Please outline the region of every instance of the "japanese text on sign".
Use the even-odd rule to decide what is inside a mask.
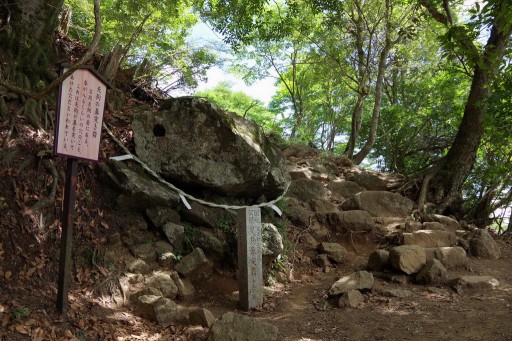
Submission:
[[[106,86],[90,69],[78,69],[62,83],[61,87],[56,139],[56,154],[96,161],[98,160],[99,149],[104,108],[106,93]]]

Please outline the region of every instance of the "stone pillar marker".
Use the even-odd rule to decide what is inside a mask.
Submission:
[[[263,281],[262,258],[262,243],[261,220],[261,208],[257,207],[248,207],[239,212],[238,247],[238,262],[239,302],[241,308],[247,310],[261,306],[263,302]]]

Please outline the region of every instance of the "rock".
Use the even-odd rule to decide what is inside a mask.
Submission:
[[[343,293],[340,297],[338,301],[338,306],[342,308],[346,307],[355,308],[359,305],[364,302],[364,297],[359,290],[350,290],[348,291]]]
[[[289,189],[286,195],[288,197],[295,198],[301,201],[306,202],[310,202],[316,199],[326,199],[329,195],[329,190],[320,182],[314,180],[308,179],[299,179],[291,182]]]
[[[184,227],[171,222],[167,222],[162,226],[162,230],[165,236],[174,249],[176,253],[181,253],[183,248],[184,231]]]
[[[352,177],[348,179],[367,189],[371,191],[385,191],[387,188],[387,184],[385,180],[380,179],[378,175],[371,173],[365,172],[361,172],[363,173],[356,174]]]
[[[314,237],[313,238],[319,241],[327,241],[328,237],[329,236],[331,232],[329,228],[329,225],[322,222],[322,218],[319,222],[318,218],[321,218],[322,216],[315,215],[308,225],[310,230],[310,234]]]
[[[327,189],[331,190],[331,198],[333,199],[342,201],[346,199],[353,198],[357,193],[361,192],[366,191],[366,189],[354,182],[350,181],[332,181],[327,185]]]
[[[433,230],[446,231],[446,229],[444,225],[438,222],[424,222],[422,225],[422,229],[425,230]]]
[[[403,245],[401,246],[393,247],[389,253],[389,259],[390,263],[394,268],[402,271],[407,274],[413,274],[419,272],[423,268],[426,263],[426,254],[424,248],[416,245]]]
[[[187,278],[181,278],[176,271],[171,274],[171,277],[175,283],[178,289],[178,296],[183,299],[186,300],[192,298],[194,295],[195,289],[191,281]]]
[[[157,259],[160,266],[166,267],[170,268],[174,266],[176,258],[176,256],[174,253],[174,249],[172,245],[166,241],[162,240],[158,240],[160,241],[155,242],[155,251],[157,255]]]
[[[386,268],[390,265],[389,260],[389,251],[381,249],[380,249],[373,251],[369,256],[367,267],[369,269],[367,270],[378,271],[382,270]]]
[[[176,210],[169,207],[157,206],[159,207],[151,207],[146,210],[146,214],[150,221],[157,227],[163,227],[167,223],[173,223],[179,225],[181,224],[180,217],[179,213]]]
[[[457,242],[457,238],[455,234],[451,232],[447,231],[431,230],[421,230],[411,233],[403,233],[403,245],[416,245],[429,248],[434,247],[449,247],[455,245]]]
[[[276,226],[270,223],[262,223],[262,254],[264,258],[267,258],[271,261],[275,260],[282,252],[284,250],[283,239]]]
[[[134,245],[131,249],[132,252],[134,256],[143,260],[147,262],[154,262],[156,259],[156,254],[154,246],[152,243],[146,243],[142,244]]]
[[[206,340],[208,332],[208,329],[201,326],[189,326],[185,328],[183,332],[185,337],[185,340],[190,341],[202,341]]]
[[[358,193],[351,199],[346,200],[340,207],[343,211],[358,210],[368,211],[367,212],[374,217],[408,217],[411,213],[414,207],[414,201],[404,197],[399,194],[385,191],[366,191]]]
[[[376,292],[380,295],[385,297],[406,298],[410,297],[414,295],[412,291],[404,289],[386,289],[380,288],[382,289],[377,289]]]
[[[305,169],[293,169],[293,168],[289,170],[289,174],[292,180],[305,179],[310,177],[311,176],[311,172]]]
[[[200,325],[203,327],[210,328],[214,322],[215,320],[214,316],[213,315],[209,310],[202,308],[198,309],[196,309],[190,312],[188,322],[192,325]]]
[[[432,285],[433,284],[441,284],[445,282],[447,278],[447,270],[439,260],[433,259],[427,263],[417,275],[416,277],[416,281]]]
[[[337,295],[353,290],[371,289],[374,283],[374,279],[372,274],[366,271],[358,271],[343,277],[334,283],[331,287],[329,291],[329,295],[333,296]]]
[[[300,241],[306,248],[311,249],[316,249],[319,243],[318,242],[309,232],[305,232],[300,235]]]
[[[491,276],[462,276],[451,281],[452,288],[460,294],[468,292],[480,291],[485,290],[493,289],[499,286],[499,281]]]
[[[233,224],[237,221],[236,213],[231,210],[220,209],[203,205],[194,201],[189,202],[191,209],[182,210],[180,213],[183,219],[191,223],[201,226],[213,228],[218,228],[221,223],[226,222]]]
[[[374,221],[372,217],[368,212],[360,210],[352,210],[354,211],[336,212],[332,212],[324,214],[316,214],[314,219],[322,224],[328,226],[332,229],[336,231],[343,232],[349,231],[356,232],[371,231],[375,225]]]
[[[177,319],[177,307],[176,303],[169,299],[162,296],[156,303],[154,308],[155,312],[156,320],[158,324],[163,326],[167,326]]]
[[[190,278],[199,275],[204,272],[207,272],[212,269],[213,265],[206,257],[203,251],[199,248],[195,248],[192,252],[187,255],[176,265],[175,270],[182,275]]]
[[[288,197],[284,199],[286,203],[284,214],[290,221],[300,226],[308,226],[310,217],[313,213],[310,209],[309,205],[307,205],[307,208],[305,203],[300,201],[295,198]]]
[[[470,242],[470,251],[473,256],[482,258],[495,259],[499,259],[501,254],[500,249],[496,242],[488,231],[484,229],[477,229],[471,233]]]
[[[194,244],[201,248],[201,249],[210,253],[216,254],[217,256],[222,257],[226,251],[228,247],[228,240],[222,231],[209,229],[210,228],[197,228],[196,233],[194,239]]]
[[[438,222],[442,224],[448,231],[454,232],[460,229],[460,225],[457,220],[454,219],[446,216],[435,214],[428,214],[423,219],[424,222]]]
[[[317,165],[315,166],[310,168],[311,173],[310,178],[313,180],[326,183],[329,181],[329,172],[325,166],[321,165]]]
[[[278,340],[278,328],[268,322],[242,315],[236,314],[232,312],[228,312],[223,315],[216,321],[213,324],[209,331],[207,341],[274,341]]]
[[[332,267],[331,261],[330,263],[329,257],[325,254],[320,254],[313,258],[312,260],[314,264],[322,268],[322,270],[326,271],[327,272],[329,270],[326,270]]]
[[[327,199],[315,199],[311,201],[310,200],[309,205],[312,211],[318,213],[325,213],[334,212],[338,211],[338,207],[329,200]]]
[[[437,259],[448,269],[467,268],[469,260],[465,251],[462,247],[441,247],[435,249],[434,254],[435,259]]]
[[[234,196],[256,198],[264,194],[269,200],[280,196],[290,180],[285,162],[280,152],[262,132],[257,124],[233,113],[225,111],[202,99],[190,97],[168,99],[163,105],[158,113],[151,111],[142,112],[134,116],[132,124],[136,152],[139,158],[163,177],[183,187],[205,188],[225,196]]]
[[[437,248],[424,248],[426,255],[426,261],[429,262],[431,260],[436,259],[435,254],[435,250],[436,252]]]
[[[127,265],[127,270],[132,273],[139,274],[144,274],[142,275],[148,274],[151,270],[149,266],[144,260],[140,259],[135,259]]]
[[[160,291],[164,297],[173,299],[177,296],[178,292],[178,288],[173,280],[169,274],[163,273],[156,273],[148,278],[146,282],[146,286],[154,288]]]
[[[121,193],[117,198],[117,205],[126,209],[131,209],[143,211],[150,207],[161,206],[177,207],[180,201],[179,196],[173,191],[164,185],[155,181],[148,176],[139,173],[129,168],[122,162],[110,160],[103,163],[98,163],[98,175],[100,180],[108,186]]]
[[[151,296],[163,297],[163,295],[158,289],[150,287],[145,287],[145,288],[141,290],[131,294],[130,299],[131,301],[135,303],[137,302],[139,297],[148,295]],[[133,282],[134,279],[130,280],[129,278],[129,283]],[[140,283],[135,283],[138,284]]]
[[[137,297],[134,303],[137,313],[146,318],[159,323],[160,325],[165,326],[169,325],[176,317],[177,313],[177,307],[176,303],[169,299],[160,296],[150,295],[144,295]]]
[[[404,232],[411,233],[422,229],[423,228],[423,224],[421,222],[413,221],[407,221],[405,224],[404,228]]]
[[[340,244],[336,243],[333,243],[323,242],[319,244],[319,251],[327,255],[329,259],[336,263],[342,263],[344,259],[347,254],[347,250]]]

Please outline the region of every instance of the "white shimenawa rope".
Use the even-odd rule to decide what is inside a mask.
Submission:
[[[262,203],[255,205],[242,206],[236,205],[225,205],[213,203],[202,200],[184,192],[172,184],[165,180],[137,157],[130,152],[113,134],[109,129],[105,123],[103,123],[103,127],[105,130],[124,152],[129,155],[149,173],[160,182],[179,194],[186,198],[209,207],[237,210],[252,207],[268,207],[276,209],[271,206],[273,206],[286,195],[290,185],[290,182],[287,183],[285,188],[282,194],[277,198],[271,201],[266,203]]]

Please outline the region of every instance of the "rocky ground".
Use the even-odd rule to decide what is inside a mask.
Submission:
[[[229,237],[234,227],[228,216],[219,217],[204,207],[194,206],[195,216],[179,208],[143,211],[120,207],[119,202],[132,203],[154,185],[144,183],[144,188],[115,193],[98,180],[106,175],[90,164],[80,163],[77,189],[75,245],[69,312],[66,317],[57,315],[55,308],[62,201],[64,160],[50,157],[52,148],[51,136],[31,128],[20,117],[16,124],[6,119],[0,122],[1,165],[0,204],[0,340],[206,340],[225,340],[228,333],[219,327],[231,318],[240,323],[249,340],[370,340],[507,340],[512,338],[512,326],[507,319],[511,312],[512,272],[510,268],[512,249],[507,237],[480,238],[482,233],[465,224],[416,212],[412,201],[405,196],[410,190],[400,176],[362,171],[342,157],[324,157],[312,148],[288,147],[284,151],[292,181],[285,202],[279,204],[284,211],[284,219],[265,211],[264,221],[270,222],[283,237],[282,249],[268,251],[273,262],[266,264],[267,283],[263,307],[246,312],[238,308],[238,284]],[[117,137],[133,150],[129,115],[120,110],[109,113],[107,120]],[[362,272],[372,280],[347,289],[332,286],[342,278]],[[120,154],[115,142],[105,135],[102,144],[101,159]],[[454,284],[453,280],[467,275],[478,276],[479,284]],[[130,162],[115,174],[137,174],[143,172]],[[458,256],[444,256],[438,247],[453,248]],[[185,261],[189,254],[195,255],[196,267]],[[419,276],[428,263],[436,269]],[[173,235],[181,227],[182,235]]]

